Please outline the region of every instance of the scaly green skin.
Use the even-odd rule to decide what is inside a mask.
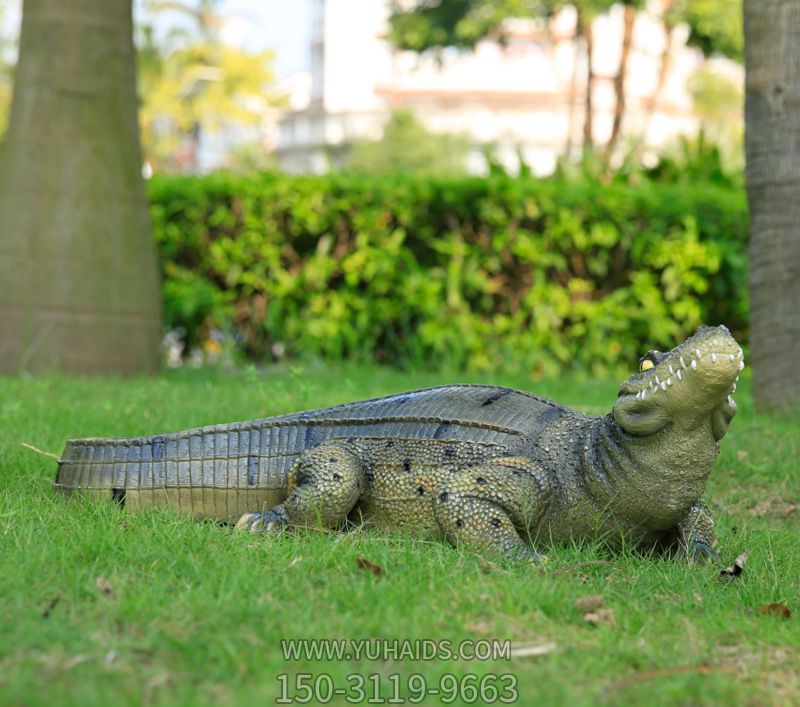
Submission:
[[[654,367],[625,380],[611,414],[594,418],[520,391],[492,386],[446,386],[286,416],[139,439],[70,441],[60,462],[57,489],[101,492],[132,505],[167,503],[202,516],[231,519],[241,516],[236,526],[256,532],[306,525],[337,527],[349,519],[363,519],[375,526],[434,532],[454,542],[489,548],[520,557],[538,558],[533,548],[547,542],[602,538],[612,546],[625,542],[652,547],[672,547],[688,557],[714,555],[713,521],[700,500],[718,451],[719,442],[737,409],[730,396],[743,363],[741,350],[725,328],[704,328],[668,354],[650,353]],[[252,492],[261,493],[255,511]]]

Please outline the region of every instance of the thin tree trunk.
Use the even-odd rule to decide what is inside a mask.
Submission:
[[[584,15],[579,13],[577,21],[577,30],[579,35],[584,37],[585,42],[587,62],[586,75],[586,87],[583,132],[583,150],[585,154],[593,149],[593,122],[594,118],[593,99],[594,79],[593,58],[593,24],[591,16],[587,19]]]
[[[627,66],[631,47],[636,15],[636,10],[632,5],[625,3],[624,8],[624,18],[622,44],[619,68],[614,80],[615,102],[615,107],[611,134],[605,149],[606,160],[611,157],[620,137],[623,119],[626,107],[625,92],[625,82],[627,75]]]
[[[800,109],[800,3],[795,0],[744,0],[746,88],[745,105],[746,131],[746,177],[750,214],[750,297],[752,362],[756,405],[763,409],[800,408]]]
[[[667,15],[673,3],[673,0],[664,0],[662,12],[662,30],[664,34],[665,45],[660,57],[659,72],[657,78],[656,84],[649,98],[645,107],[645,112],[643,133],[643,137],[646,143],[648,133],[669,73],[671,67],[672,47],[674,28],[670,27],[667,22]]]
[[[131,373],[158,369],[161,322],[159,277],[141,168],[130,0],[25,0],[16,81],[8,132],[0,163],[0,371],[57,369],[85,373]]]
[[[582,49],[581,44],[583,38],[580,33],[580,20],[577,18],[573,39],[573,47],[574,51],[572,72],[570,78],[567,101],[568,105],[567,132],[567,137],[564,150],[564,157],[567,159],[571,158],[573,146],[573,136],[576,125],[576,104],[578,80],[578,70]]]

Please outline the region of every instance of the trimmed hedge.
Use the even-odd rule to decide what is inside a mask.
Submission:
[[[372,360],[393,364],[477,369],[522,368],[549,376],[569,370],[601,375],[623,364],[628,368],[646,349],[671,346],[702,322],[727,324],[741,340],[746,337],[746,203],[743,191],[703,183],[673,185],[646,181],[637,185],[580,181],[519,179],[507,177],[444,179],[341,175],[297,177],[271,173],[245,177],[220,173],[202,177],[160,176],[150,181],[153,220],[162,258],[167,327],[186,329],[188,345],[202,344],[214,329],[230,333],[246,355],[262,361],[278,353]]]

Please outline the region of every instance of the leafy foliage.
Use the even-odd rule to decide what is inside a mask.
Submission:
[[[389,37],[393,44],[400,48],[419,52],[451,46],[466,48],[473,48],[477,42],[498,28],[506,17],[537,15],[545,10],[547,3],[537,0],[443,0],[420,2],[408,9],[407,4],[393,3]]]
[[[0,139],[2,139],[6,129],[9,115],[12,93],[12,79],[13,67],[11,64],[9,56],[11,52],[13,42],[5,34],[0,34]],[[5,19],[5,15],[7,8],[0,3],[0,29],[2,29]]]
[[[275,102],[264,89],[274,78],[268,66],[272,59],[272,51],[251,54],[228,46],[203,43],[175,50],[163,58],[158,67],[158,73],[143,77],[143,100],[140,112],[140,119],[146,155],[155,167],[170,166],[176,151],[189,134],[201,127],[206,131],[214,132],[231,125],[252,126],[258,124],[267,109]]]
[[[744,174],[744,158],[743,139],[744,135],[743,114],[743,82],[701,67],[690,77],[688,87],[691,93],[695,111],[702,123],[704,136],[707,137],[721,149],[729,163],[734,164],[738,172]]]
[[[401,173],[406,174],[420,174],[459,175],[465,173],[465,162],[469,146],[468,138],[460,135],[432,133],[409,111],[394,111],[387,122],[381,140],[355,142],[345,167],[351,171],[375,174]]]
[[[407,3],[394,3],[390,19],[389,39],[397,47],[418,52],[453,47],[472,49],[481,40],[491,35],[503,42],[503,22],[509,18],[545,18],[567,5],[574,5],[584,17],[591,18],[608,11],[617,0],[575,0],[571,2],[556,0],[420,0],[409,7]],[[624,4],[632,5],[638,8],[643,5],[643,0],[625,0]]]
[[[201,131],[211,133],[260,125],[269,110],[281,101],[267,89],[274,80],[271,64],[274,58],[272,50],[251,53],[225,43],[219,33],[223,18],[216,12],[217,0],[201,0],[196,7],[187,3],[160,1],[151,3],[153,11],[169,10],[181,12],[196,21],[198,31],[193,34],[178,30],[171,31],[165,40],[157,40],[152,25],[145,24],[137,26],[137,46],[141,107],[139,117],[146,160],[157,170],[180,167],[182,162],[192,162]]]
[[[689,89],[692,95],[695,109],[699,116],[704,122],[719,123],[730,122],[736,115],[741,113],[743,101],[742,88],[740,84],[732,79],[706,69],[699,69],[691,76],[689,82]]]
[[[746,333],[745,266],[746,208],[742,190],[702,182],[674,185],[643,181],[638,185],[562,180],[380,177],[341,174],[322,177],[291,177],[270,173],[248,178],[219,173],[205,177],[158,177],[151,180],[152,213],[164,266],[167,325],[186,328],[192,341],[203,341],[214,328],[231,332],[247,354],[262,359],[282,350],[289,354],[483,370],[510,368],[553,374],[569,369],[595,375],[637,358],[642,350],[672,344],[702,322],[725,322],[741,339]]]
[[[591,19],[610,10],[618,0],[418,0],[413,4],[394,2],[390,21],[390,41],[400,48],[419,52],[451,46],[472,49],[478,41],[491,34],[502,37],[501,26],[504,20],[511,17],[544,17],[566,6],[574,6],[585,19]],[[738,60],[742,60],[743,42],[742,9],[740,0],[672,0],[666,20],[671,25],[686,21],[691,31],[689,43],[701,49],[706,55],[719,54]],[[642,10],[645,6],[644,0],[623,0],[623,4]]]
[[[742,62],[744,38],[742,0],[726,0],[722,2],[715,0],[674,0],[670,14],[670,22],[685,21],[690,27],[689,44],[700,48],[705,55],[719,54]]]

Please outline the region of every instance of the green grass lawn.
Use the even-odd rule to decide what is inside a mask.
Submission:
[[[51,494],[56,463],[21,446],[24,442],[58,454],[68,437],[141,435],[277,414],[472,377],[338,367],[228,374],[207,370],[171,372],[152,380],[97,380],[52,376],[0,380],[0,704],[204,704],[268,705],[279,697],[279,675],[287,674],[292,697],[297,673],[331,677],[335,687],[353,685],[363,675],[368,697],[379,674],[384,699],[391,699],[391,674],[401,675],[402,696],[410,674],[421,674],[431,689],[443,679],[510,674],[517,678],[518,704],[684,704],[780,705],[800,701],[800,472],[800,421],[754,415],[746,379],[737,394],[740,410],[726,438],[706,497],[716,516],[723,557],[729,563],[746,548],[750,556],[739,579],[723,582],[715,568],[590,547],[548,548],[549,562],[543,567],[517,566],[488,560],[437,542],[358,531],[346,535],[305,531],[275,538],[233,533],[229,527],[192,521],[163,511],[134,515],[109,503],[67,502]],[[538,653],[491,661],[394,659],[284,660],[280,640],[305,638],[470,640],[499,639]],[[524,388],[595,414],[607,411],[616,396],[616,382],[543,381],[498,376],[489,381]],[[592,594],[603,598],[594,624],[581,601]],[[788,618],[760,610],[770,603],[784,603],[795,615]],[[381,566],[382,576],[357,566],[359,557]]]

